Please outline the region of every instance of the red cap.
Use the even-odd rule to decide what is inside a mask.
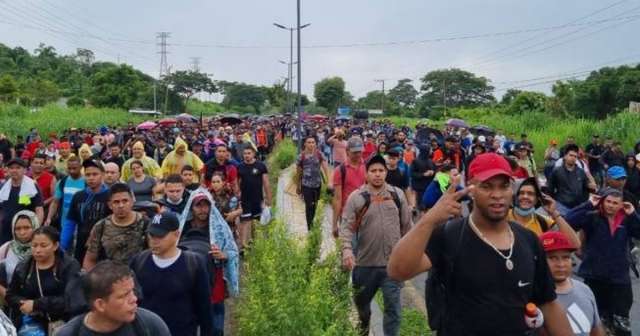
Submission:
[[[192,203],[193,205],[198,204],[201,200],[205,200],[210,203],[211,203],[209,199],[206,194],[202,193],[197,193],[199,194],[195,195],[192,201]]]
[[[70,149],[70,143],[65,141],[66,142],[60,142],[59,144],[59,148],[62,149]]]
[[[547,231],[540,236],[544,251],[547,252],[559,250],[567,250],[574,251],[576,250],[575,246],[571,243],[564,233],[557,231]]]
[[[505,175],[511,178],[512,176],[512,170],[510,164],[503,156],[493,153],[485,153],[477,156],[473,159],[469,167],[469,180],[475,180],[483,182],[499,175]]]

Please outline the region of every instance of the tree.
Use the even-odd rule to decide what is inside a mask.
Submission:
[[[546,95],[542,93],[536,92],[525,91],[519,93],[512,101],[508,108],[508,112],[512,114],[521,114],[531,112],[536,112],[543,111],[546,105],[547,99]]]
[[[44,79],[24,79],[19,84],[19,88],[21,100],[23,103],[27,103],[36,106],[41,106],[56,101],[60,96],[60,91],[57,85],[52,81]]]
[[[222,92],[225,96],[222,103],[226,108],[237,107],[250,107],[254,113],[260,113],[261,109],[267,100],[268,96],[265,88],[253,85],[242,83],[221,81],[217,83],[222,88]]]
[[[139,94],[150,84],[144,82],[137,72],[130,65],[119,65],[121,66],[108,67],[104,68],[92,75],[91,80],[92,88],[89,97],[89,99],[93,105],[105,107],[114,107],[126,109],[133,108]]]
[[[15,96],[17,92],[18,86],[15,79],[10,74],[6,74],[0,77],[0,100],[4,101],[8,101],[12,100]]]
[[[367,92],[365,96],[358,99],[356,103],[356,107],[360,109],[381,109],[383,101],[384,96],[380,90],[375,90],[373,91]]]
[[[314,87],[314,96],[318,105],[324,107],[331,113],[336,112],[338,107],[341,105],[343,98],[345,98],[345,83],[343,79],[339,77],[333,77],[329,78],[326,78],[316,83]]]
[[[163,81],[173,89],[177,93],[184,97],[186,101],[195,94],[199,92],[214,93],[219,91],[208,75],[197,71],[190,71],[177,71],[165,77]]]
[[[422,83],[421,90],[423,94],[421,98],[423,105],[430,106],[444,105],[445,101],[447,107],[474,107],[495,102],[495,97],[491,94],[494,88],[489,84],[489,80],[484,77],[477,77],[475,74],[455,68],[453,69],[438,70],[427,73],[422,79]]]
[[[411,83],[413,81],[410,79],[402,79],[398,81],[396,86],[389,91],[388,96],[389,100],[393,101],[403,107],[412,107],[416,104],[418,92]]]
[[[501,102],[502,105],[508,106],[522,91],[517,89],[508,89],[503,96]]]

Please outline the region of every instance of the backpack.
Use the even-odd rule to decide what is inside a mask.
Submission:
[[[370,192],[364,191],[359,194],[365,201],[364,205],[357,211],[355,220],[352,229],[354,233],[357,233],[360,226],[363,218],[371,204],[371,197]],[[389,191],[391,195],[392,199],[398,210],[399,217],[400,223],[402,220],[402,205],[399,196],[395,189]]]
[[[304,151],[301,154],[300,162],[299,165],[301,169],[303,168],[304,162],[306,158]],[[319,162],[322,162],[323,160],[323,158],[319,150],[316,150],[314,154],[318,158]]]
[[[449,288],[452,284],[453,274],[457,261],[465,230],[466,230],[468,218],[465,218],[447,222],[444,226],[444,252],[445,264],[451,265],[450,269],[436,271],[435,267],[431,269],[425,283],[425,300],[427,311],[429,325],[432,330],[439,330],[445,322],[449,301]]]

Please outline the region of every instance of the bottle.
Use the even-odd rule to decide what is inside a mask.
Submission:
[[[525,307],[525,323],[528,327],[532,329],[536,329],[542,327],[544,323],[544,317],[540,309],[533,303],[528,303]]]

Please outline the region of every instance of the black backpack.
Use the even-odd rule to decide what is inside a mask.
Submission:
[[[445,259],[445,264],[452,266],[447,269],[438,270],[432,268],[427,278],[425,288],[425,299],[428,315],[429,325],[432,330],[439,330],[445,322],[449,303],[449,290],[452,285],[453,274],[462,244],[464,233],[468,224],[468,219],[464,218],[447,222],[444,226],[444,233],[445,241],[443,254]]]

